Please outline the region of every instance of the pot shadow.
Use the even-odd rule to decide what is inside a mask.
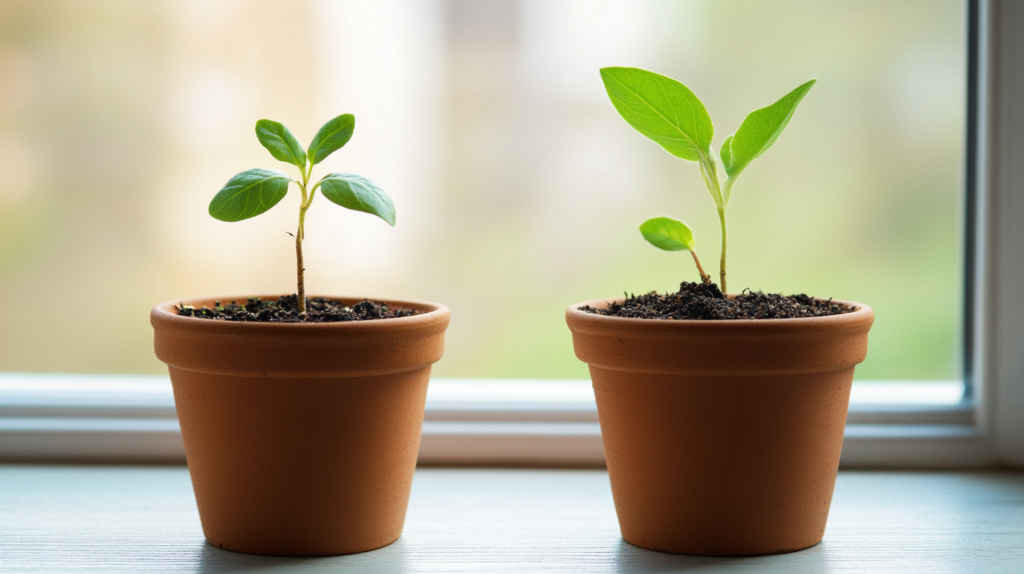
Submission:
[[[382,565],[386,565],[386,571],[400,574],[407,571],[401,546],[401,540],[383,548],[362,553],[337,556],[311,557],[288,557],[247,554],[221,549],[208,543],[204,540],[196,552],[198,560],[194,571],[200,574],[252,572],[269,574],[276,573],[292,573],[297,571],[364,572],[379,572]]]
[[[797,571],[824,572],[830,571],[822,543],[800,551],[775,555],[740,557],[725,557],[682,555],[649,550],[632,545],[624,540],[620,539],[615,558],[616,572],[622,574],[654,574],[726,570],[730,572],[744,572],[761,573],[769,570],[782,572]]]
[[[721,566],[733,562],[733,558],[681,555],[661,552],[645,549],[631,544],[621,539],[615,555],[616,572],[624,574],[645,573],[664,573],[693,571]]]

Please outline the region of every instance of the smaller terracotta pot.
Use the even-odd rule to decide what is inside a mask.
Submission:
[[[580,306],[604,307],[611,301],[599,300],[570,306],[565,317],[572,332],[576,356],[590,366],[610,479],[623,539],[639,547],[674,553],[731,556],[773,554],[803,549],[820,541],[824,534],[841,451],[854,366],[865,359],[873,311],[865,305],[839,301],[859,309],[851,314],[813,318],[721,321],[649,320],[602,316],[580,311]]]
[[[430,365],[441,358],[449,311],[443,304],[387,300],[387,306],[419,309],[423,314],[386,320],[312,324],[280,324],[228,322],[177,316],[173,301],[157,305],[151,312],[157,358],[168,364],[189,468],[205,537],[213,546],[254,554],[301,556],[349,554],[380,548],[396,540],[401,534],[417,458]],[[186,305],[212,306],[214,299],[183,300]],[[222,297],[221,301],[242,300],[246,297]],[[339,299],[350,305],[361,299]]]

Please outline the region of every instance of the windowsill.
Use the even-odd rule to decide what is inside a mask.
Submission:
[[[160,376],[26,374],[4,373],[0,375],[0,462],[184,462],[184,453],[168,377]],[[604,467],[604,458],[596,407],[589,380],[500,380],[432,379],[429,388],[419,457],[420,465]],[[976,425],[973,406],[959,401],[963,387],[957,382],[871,382],[854,382],[841,464],[845,467],[924,468],[979,467],[991,464],[990,454]]]
[[[250,571],[269,572],[334,571],[357,572],[672,572],[704,567],[719,572],[839,572],[894,571],[1024,572],[1024,474],[1003,472],[840,472],[824,541],[810,549],[783,555],[734,559],[679,556],[643,550],[621,540],[606,472],[597,470],[418,469],[402,538],[377,552],[326,558],[276,558],[245,555],[221,550],[204,542],[187,470],[179,467],[117,467],[0,465],[0,548],[4,572],[223,572]]]

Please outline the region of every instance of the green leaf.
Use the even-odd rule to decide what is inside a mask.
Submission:
[[[736,177],[754,160],[770,148],[788,124],[797,106],[817,80],[812,79],[798,87],[773,104],[750,113],[744,120],[734,136],[727,140],[720,153],[728,177]]]
[[[277,160],[291,164],[304,170],[307,160],[306,153],[292,133],[281,123],[261,118],[256,124],[255,132],[260,142],[271,154]]]
[[[637,68],[610,67],[601,69],[601,76],[612,103],[623,118],[634,128],[657,143],[674,156],[697,162],[702,154],[710,155],[710,146],[714,133],[713,123],[703,103],[689,88],[672,78]]]
[[[723,167],[728,175],[732,161],[731,148],[730,148],[733,136],[729,136],[723,143],[720,150],[720,156],[722,160]]]
[[[285,197],[291,180],[287,174],[276,170],[252,169],[240,173],[231,178],[212,200],[209,207],[210,216],[222,221],[231,222],[244,220],[266,212]]]
[[[692,231],[688,225],[683,222],[670,217],[657,217],[645,221],[639,228],[643,236],[648,242],[662,250],[670,251],[693,250],[694,246],[694,239]]]
[[[350,114],[343,114],[327,122],[318,132],[308,147],[308,155],[310,162],[314,165],[321,162],[332,153],[342,147],[351,139],[354,129],[354,116]]]
[[[347,173],[333,173],[324,177],[319,184],[323,194],[326,198],[342,207],[375,215],[386,221],[391,227],[395,225],[395,209],[391,199],[376,183],[360,175]]]

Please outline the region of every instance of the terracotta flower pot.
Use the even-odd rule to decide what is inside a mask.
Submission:
[[[851,314],[813,318],[756,320],[686,321],[632,319],[595,315],[578,310],[579,306],[605,307],[609,301],[599,300],[571,306],[566,315],[577,357],[590,365],[608,469],[622,537],[635,546],[672,553],[733,556],[781,553],[809,547],[822,540],[839,463],[854,367],[865,359],[873,311],[865,305],[844,302],[859,308]]]
[[[301,556],[348,554],[376,549],[396,541],[402,530],[418,451],[430,366],[441,358],[450,311],[441,304],[387,300],[388,306],[420,309],[421,315],[384,320],[313,324],[277,324],[228,322],[176,316],[173,300],[156,306],[151,313],[157,358],[168,364],[189,468],[205,537],[214,546],[246,553]],[[193,306],[212,306],[214,298],[182,301]],[[340,299],[351,305],[358,300]]]

